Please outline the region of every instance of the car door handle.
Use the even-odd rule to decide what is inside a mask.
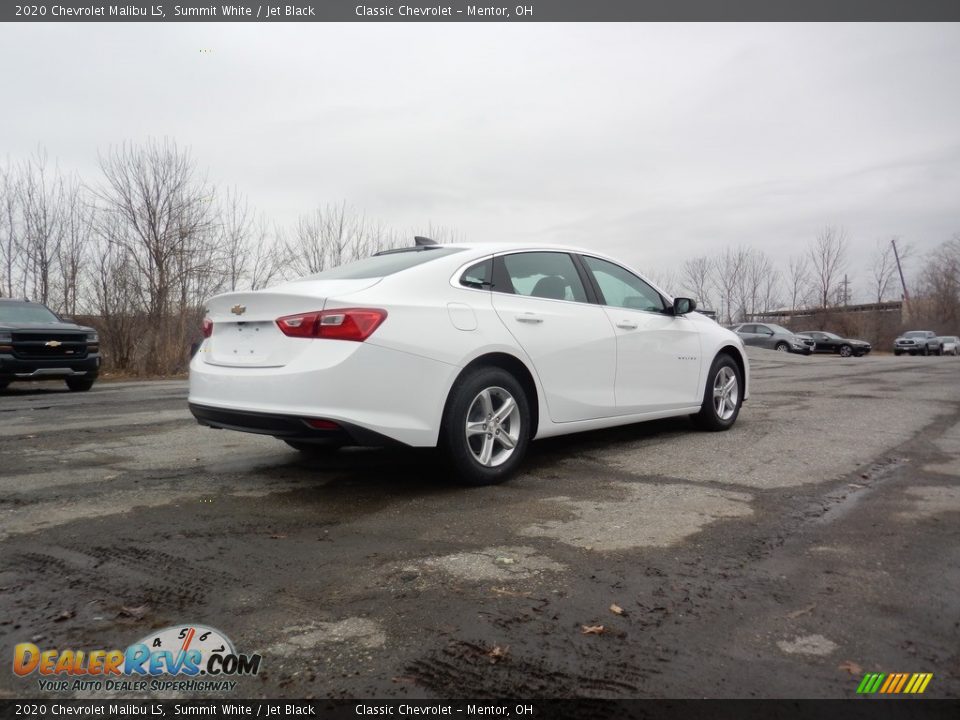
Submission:
[[[534,324],[543,322],[543,318],[533,313],[524,313],[524,314],[516,316],[516,320],[519,322],[529,323]]]
[[[623,320],[616,323],[616,327],[626,330],[632,330],[638,328],[638,323],[630,321]]]

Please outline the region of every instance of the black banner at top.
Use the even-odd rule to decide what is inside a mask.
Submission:
[[[21,2],[6,0],[0,4],[0,21],[7,22],[578,22],[681,21],[960,21],[960,0],[501,0],[407,0],[401,3],[394,0],[288,0],[281,2],[240,1],[224,3],[190,0],[114,3],[97,0],[38,0]]]

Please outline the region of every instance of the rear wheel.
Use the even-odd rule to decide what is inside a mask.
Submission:
[[[842,345],[839,350],[840,357],[850,357],[853,353],[852,347],[848,345]]]
[[[85,378],[66,378],[66,384],[70,391],[77,392],[82,392],[89,391],[92,387],[94,385],[95,379]]]
[[[786,342],[780,342],[775,346],[775,350],[779,352],[788,352],[790,348]]]
[[[530,423],[529,401],[521,384],[508,371],[495,367],[483,367],[458,380],[453,389],[445,411],[441,432],[441,445],[457,473],[457,481],[467,485],[480,486],[503,482],[511,476],[524,457],[529,443]]]
[[[692,418],[700,428],[710,431],[727,431],[735,423],[742,405],[743,380],[740,368],[731,356],[723,353],[715,358],[708,375],[701,411]]]

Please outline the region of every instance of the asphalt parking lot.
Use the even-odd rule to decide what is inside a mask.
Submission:
[[[86,394],[67,393],[59,383],[12,386],[0,396],[0,658],[7,664],[17,642],[53,648],[121,648],[152,630],[191,621],[221,629],[243,652],[263,654],[261,674],[240,680],[236,697],[852,697],[864,672],[933,672],[927,696],[960,696],[960,358],[949,357],[802,358],[755,351],[752,395],[732,432],[699,433],[682,419],[536,442],[522,474],[503,486],[474,489],[452,487],[432,452],[364,449],[309,462],[277,440],[198,427],[186,411],[186,382],[102,383]],[[0,697],[36,697],[38,681],[0,672]]]

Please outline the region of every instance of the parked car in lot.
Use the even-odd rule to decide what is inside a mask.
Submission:
[[[956,336],[940,336],[939,338],[941,346],[941,354],[957,356],[960,352],[960,339]]]
[[[744,323],[733,327],[733,331],[742,339],[745,344],[785,352],[791,352],[809,355],[814,351],[814,341],[809,338],[800,337],[791,331],[779,325],[766,323]]]
[[[441,446],[451,459],[462,482],[479,485],[502,481],[515,471],[532,439],[673,416],[691,415],[701,428],[724,431],[734,424],[749,388],[749,364],[740,338],[698,313],[691,298],[672,298],[622,263],[586,250],[506,244],[437,244],[419,237],[417,247],[389,251],[266,290],[224,294],[209,300],[204,341],[190,365],[189,407],[201,425],[272,435],[305,452],[345,445]]]
[[[934,354],[939,356],[942,352],[942,345],[939,338],[935,332],[931,331],[909,331],[894,340],[894,353],[898,356],[904,353],[925,355]]]
[[[814,352],[838,354],[842,357],[860,357],[869,353],[872,346],[865,341],[845,338],[830,332],[820,331],[802,331],[797,334],[801,337],[811,338],[815,343]]]
[[[61,318],[43,304],[18,299],[0,298],[0,391],[16,380],[64,380],[71,391],[87,391],[92,387],[98,375],[100,366],[99,339],[95,330]]]

